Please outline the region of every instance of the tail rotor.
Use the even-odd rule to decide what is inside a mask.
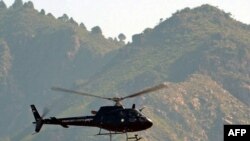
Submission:
[[[41,129],[44,123],[43,116],[44,116],[49,112],[45,112],[41,117],[37,110],[35,106],[36,105],[31,105],[31,109],[34,117],[35,118],[35,122],[32,123],[36,125],[35,130],[36,133],[38,133]]]

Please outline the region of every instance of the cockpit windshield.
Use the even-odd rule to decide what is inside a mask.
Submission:
[[[134,117],[144,117],[139,111],[135,110],[131,110],[133,109],[129,110],[129,114],[128,112],[129,116]]]

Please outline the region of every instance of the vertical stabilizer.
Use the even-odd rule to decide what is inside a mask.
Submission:
[[[31,109],[35,119],[35,122],[32,123],[36,124],[35,132],[39,132],[41,130],[43,123],[44,122],[42,118],[38,112],[35,106],[36,105],[31,105]]]

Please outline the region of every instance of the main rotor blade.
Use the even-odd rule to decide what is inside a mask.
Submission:
[[[121,100],[123,100],[127,98],[130,98],[142,95],[148,93],[159,90],[160,89],[168,87],[167,83],[165,82],[159,85],[154,86],[150,88],[145,89],[136,93],[129,95],[125,97],[121,98]]]
[[[55,91],[58,91],[70,93],[79,95],[86,96],[94,97],[108,100],[113,100],[110,98],[99,96],[94,95],[86,93],[80,92],[74,90],[64,89],[66,88],[55,87],[50,88]]]

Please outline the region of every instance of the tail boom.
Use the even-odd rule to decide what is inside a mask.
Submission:
[[[64,118],[60,118],[52,117],[47,119],[43,119],[43,117],[41,117],[35,106],[36,105],[30,105],[31,107],[32,112],[35,119],[35,122],[32,122],[36,125],[35,132],[38,133],[41,129],[44,123],[45,124],[56,125],[60,125],[65,128],[68,128],[70,126],[89,126],[96,127],[96,125],[94,121],[94,116],[75,117]]]

